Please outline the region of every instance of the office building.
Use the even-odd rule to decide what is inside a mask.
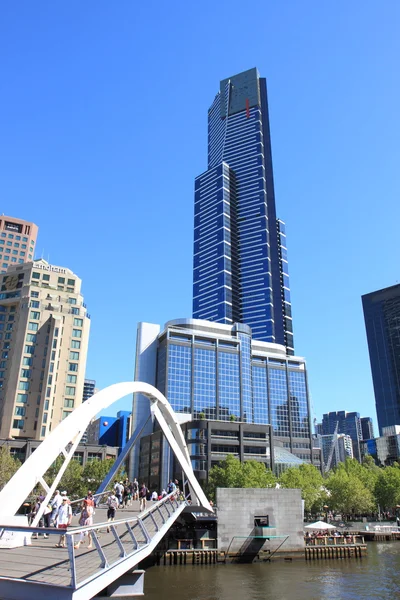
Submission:
[[[33,260],[36,247],[38,228],[34,223],[12,217],[1,215],[0,220],[0,273],[5,273],[9,267],[25,263]]]
[[[373,422],[371,417],[362,417],[360,421],[361,421],[361,434],[362,440],[374,439],[374,435]]]
[[[287,354],[294,355],[294,349],[285,224],[276,215],[266,81],[255,68],[220,81],[220,89],[208,112],[208,169],[195,180],[193,318],[231,325],[241,322],[251,327],[253,339],[285,345]]]
[[[140,323],[138,328],[135,379],[148,382],[156,387],[166,396],[175,412],[187,418],[226,422],[239,422],[247,424],[271,425],[275,441],[303,461],[312,462],[311,431],[306,365],[303,358],[287,355],[284,346],[254,339],[249,326],[241,324],[228,325],[193,319],[182,319],[168,322],[162,331],[159,325]],[[150,416],[148,400],[139,394],[135,394],[133,408],[133,429]],[[153,428],[150,420],[142,435],[152,434]],[[138,472],[138,450],[133,462],[133,468]]]
[[[103,461],[107,459],[117,459],[117,448],[113,447],[83,444],[82,442],[77,446],[72,459],[78,462],[83,466],[92,461],[95,460]],[[0,448],[7,448],[12,456],[23,463],[39,446],[41,442],[40,440],[10,439],[4,440],[0,438]]]
[[[322,426],[322,431],[323,435],[331,435],[335,433],[349,435],[352,440],[353,448],[353,456],[359,461],[361,460],[360,447],[360,443],[362,436],[360,414],[357,412],[333,411],[323,415]]]
[[[370,455],[378,466],[391,466],[398,463],[400,459],[400,425],[395,425],[382,428],[382,436],[373,439],[369,439],[361,442],[361,448],[363,456]]]
[[[347,458],[354,458],[353,451],[353,445],[351,437],[345,434],[328,434],[324,435],[316,434],[314,442],[316,447],[321,448],[321,453],[323,465],[323,471],[326,472],[337,466],[341,462],[345,462]]]
[[[6,274],[0,276],[0,438],[42,439],[76,408],[82,401],[90,322],[81,292],[81,281],[70,269],[52,265],[42,260],[9,267]]]
[[[377,416],[380,436],[384,427],[392,425],[400,424],[400,293],[400,283],[362,296],[362,300],[370,360],[375,397]]]
[[[103,416],[96,419],[87,427],[87,443],[92,444],[104,445],[116,447],[119,453],[129,439],[131,434],[131,413],[128,411],[119,411],[116,416]]]

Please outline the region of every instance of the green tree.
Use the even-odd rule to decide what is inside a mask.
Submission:
[[[394,509],[400,502],[400,468],[397,464],[393,466],[389,466],[379,470],[379,474],[376,481],[375,490],[375,497],[380,507],[385,510]]]
[[[21,464],[20,461],[11,456],[11,455],[7,447],[0,447],[0,491],[17,471]]]
[[[272,487],[276,484],[276,479],[272,472],[265,467],[264,464],[253,460],[242,462],[229,453],[226,459],[219,464],[210,469],[208,483],[206,487],[206,491],[212,499],[215,499],[215,492],[217,487],[228,488],[263,488]]]
[[[97,489],[114,464],[114,459],[107,459],[103,461],[97,460],[88,461],[82,472],[83,483],[86,488],[86,492],[89,488],[94,493]],[[124,476],[123,467],[116,472],[114,479],[121,480]]]
[[[72,459],[69,463],[57,487],[61,490],[66,490],[69,496],[73,498],[78,498],[82,496],[84,490],[83,471],[82,465],[76,460]],[[63,456],[59,456],[45,474],[44,479],[48,485],[52,484],[65,460]]]
[[[301,490],[306,512],[317,512],[321,510],[326,500],[326,492],[324,486],[324,481],[320,472],[317,468],[310,464],[305,463],[297,467],[292,467],[286,470],[279,478],[279,484],[284,488],[300,489]]]
[[[358,513],[363,513],[373,511],[376,505],[373,493],[358,474],[358,468],[341,462],[330,474],[326,482],[326,487],[330,493],[329,502],[329,507],[333,509],[347,514]]]

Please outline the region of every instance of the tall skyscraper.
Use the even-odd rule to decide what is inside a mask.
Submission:
[[[339,434],[345,434],[351,437],[353,447],[353,455],[357,460],[361,460],[360,447],[360,442],[362,438],[361,421],[359,412],[333,411],[323,415],[322,424],[322,431],[323,435],[335,434],[335,430]]]
[[[226,324],[243,323],[251,327],[253,339],[282,344],[290,355],[294,355],[294,347],[285,226],[276,216],[266,81],[255,68],[221,81],[220,88],[208,112],[208,169],[195,180],[193,318]]]
[[[33,260],[35,251],[38,231],[38,227],[33,223],[13,217],[1,215],[0,220],[0,273],[5,273],[9,267],[24,263]]]
[[[361,422],[362,440],[374,439],[374,435],[373,422],[371,417],[363,417],[361,418]]]
[[[48,264],[44,259],[11,267],[0,278],[0,438],[24,438],[43,439],[59,422],[70,414],[82,401],[90,322],[81,292],[81,280],[69,269]]]
[[[379,430],[381,436],[383,427],[394,425],[400,425],[400,283],[362,296],[362,300],[368,344]]]

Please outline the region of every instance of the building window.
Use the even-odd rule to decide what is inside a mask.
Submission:
[[[39,292],[35,291],[31,291],[31,297],[34,298],[38,298],[39,296]]]
[[[81,343],[80,341],[76,340],[72,340],[71,343],[71,348],[78,349],[80,349]]]
[[[74,400],[72,399],[65,399],[64,402],[64,407],[67,408],[74,408]]]
[[[30,378],[31,374],[31,371],[28,369],[21,369],[21,377],[28,378]]]
[[[27,343],[28,342],[36,343],[36,334],[27,334],[26,339]]]
[[[47,274],[43,274],[42,278],[44,281],[48,281],[50,280],[50,276]]]
[[[40,273],[37,272],[33,272],[32,274],[32,278],[35,279],[40,279]]]
[[[68,374],[67,377],[67,383],[76,383],[77,381],[77,377],[76,375],[72,375]]]
[[[70,396],[74,396],[75,394],[76,388],[71,386],[66,386],[66,395]]]
[[[76,372],[78,371],[78,363],[69,363],[69,371]]]
[[[39,301],[31,301],[31,307],[34,308],[39,308],[40,304]]]
[[[30,318],[38,320],[40,319],[40,312],[36,311],[31,311],[30,316]]]
[[[72,288],[75,284],[75,280],[71,279],[68,279],[67,281],[67,285],[70,286],[72,286]]]
[[[42,419],[43,424],[47,424],[48,414],[49,413],[44,413],[43,416],[43,421]]]
[[[16,429],[23,429],[24,425],[24,420],[22,419],[14,419],[13,422],[13,428]]]
[[[41,431],[41,437],[44,437],[46,434],[46,426],[42,426]]]
[[[65,284],[65,278],[63,277],[58,277],[58,284]]]
[[[29,390],[29,382],[21,381],[19,381],[18,388],[20,390],[30,391]]]
[[[83,325],[83,319],[79,318],[74,318],[73,325],[78,327],[82,327]]]
[[[68,417],[71,413],[70,411],[63,411],[62,415],[62,419],[64,419]]]
[[[37,331],[39,326],[38,327],[38,323],[29,322],[28,325],[28,329],[32,331]]]
[[[78,329],[73,329],[72,332],[72,337],[81,338],[82,336],[82,330]]]
[[[68,297],[68,302],[71,304],[76,305],[77,303],[77,299],[72,297],[70,297],[69,299]]]
[[[79,308],[73,307],[71,309],[71,314],[78,315],[80,314],[80,312]]]
[[[70,360],[79,360],[79,352],[71,351],[70,352],[70,357],[69,355]]]
[[[16,401],[20,403],[27,403],[27,398],[28,398],[27,394],[19,393],[18,392]]]
[[[16,406],[15,409],[15,413],[14,411],[15,416],[25,416],[26,410],[27,409],[23,406]]]
[[[34,354],[34,352],[35,346],[31,345],[25,345],[24,350],[25,353],[30,354]]]

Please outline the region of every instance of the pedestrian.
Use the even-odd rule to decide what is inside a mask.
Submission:
[[[139,491],[139,496],[140,504],[139,511],[141,512],[146,509],[147,500],[147,496],[149,492],[148,488],[146,487],[144,483],[142,483],[142,484]]]
[[[123,508],[123,494],[124,488],[122,483],[117,481],[114,487],[115,494],[118,500],[119,504],[119,508]]]
[[[107,499],[107,516],[108,522],[110,522],[114,521],[117,508],[119,503],[117,498],[113,492],[110,492],[110,493]],[[110,532],[110,528],[108,526],[107,528],[107,532]]]
[[[151,495],[151,500],[154,501],[158,501],[158,495],[157,491],[153,491]]]
[[[64,495],[60,506],[55,517],[58,529],[65,530],[71,524],[72,516],[72,510],[69,501],[68,497]],[[65,533],[60,535],[59,543],[54,546],[58,547],[65,547]]]
[[[93,515],[94,511],[93,502],[91,499],[84,498],[81,515],[79,522],[79,526],[83,527],[89,526],[93,525]],[[80,545],[83,541],[84,538],[87,534],[89,542],[88,545],[88,549],[92,549],[92,538],[91,533],[86,531],[87,532],[81,532],[79,541],[74,545],[74,549],[79,549]]]
[[[138,500],[139,498],[139,485],[137,480],[136,477],[132,483],[132,488],[133,500]]]
[[[58,509],[62,502],[62,497],[59,490],[56,490],[52,501],[51,502],[52,510],[51,514],[50,519],[51,524],[54,525],[55,518],[56,512],[57,514]]]
[[[167,493],[170,494],[175,491],[176,491],[176,484],[171,480],[170,480],[167,486]]]
[[[42,501],[44,500],[44,496],[39,496],[37,498],[32,511],[31,512],[32,519],[31,520],[33,521],[39,511],[41,507]],[[45,527],[48,520],[45,521],[44,514],[42,514],[42,515],[38,522],[37,527],[41,528]],[[33,533],[32,535],[32,539],[38,539],[38,533]],[[45,511],[47,511],[47,513],[51,512],[51,508],[46,507]],[[48,538],[48,534],[44,534],[44,538]]]

